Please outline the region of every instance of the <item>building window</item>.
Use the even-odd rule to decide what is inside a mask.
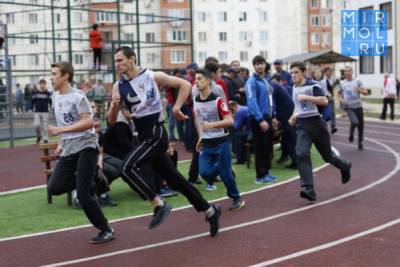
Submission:
[[[183,23],[183,19],[185,15],[185,13],[183,9],[169,9],[168,12],[168,16],[177,20],[171,21],[172,26],[177,27],[181,26]]]
[[[146,42],[150,43],[154,43],[155,41],[155,33],[146,33],[145,38]]]
[[[331,26],[331,17],[329,16],[322,16],[321,18],[322,26],[327,27]]]
[[[203,51],[199,51],[198,54],[198,61],[200,62],[204,62],[207,57],[207,52]]]
[[[196,13],[198,14],[198,21],[201,22],[206,22],[206,12],[200,12]]]
[[[16,55],[12,55],[10,56],[11,64],[14,68],[16,65],[17,60]]]
[[[125,14],[125,22],[129,23],[133,23],[134,21],[134,15],[132,14]],[[148,17],[146,16],[145,18],[147,19]]]
[[[329,0],[321,0],[321,9],[329,9],[331,4],[330,2],[332,1]]]
[[[56,23],[60,23],[61,21],[61,16],[58,12],[56,15]]]
[[[249,61],[248,60],[248,52],[246,51],[241,51],[240,54],[240,61],[245,62]]]
[[[388,46],[387,49],[387,55],[385,56],[380,56],[380,72],[383,73],[393,73],[393,55],[392,46]]]
[[[265,11],[260,11],[259,14],[259,22],[262,23],[266,23],[267,21],[268,15],[267,17],[267,12]]]
[[[132,33],[125,33],[124,36],[124,40],[127,41],[133,41],[134,39],[134,34]]]
[[[318,0],[311,0],[311,7],[314,8],[318,8]]]
[[[239,39],[242,43],[243,42],[248,40],[248,32],[241,32],[243,31],[239,32]]]
[[[78,12],[74,13],[73,12],[74,22],[76,22],[81,23],[83,20],[82,13]]]
[[[266,51],[260,51],[260,55],[266,59],[267,61],[268,59],[268,52]]]
[[[74,57],[74,64],[81,65],[83,64],[83,55],[81,54],[75,54]]]
[[[57,60],[58,62],[62,61],[62,55],[60,54],[57,55]]]
[[[61,33],[57,33],[56,36],[57,36],[56,39],[57,43],[61,43],[61,37],[62,39]]]
[[[388,28],[386,29],[392,29],[392,4],[390,1],[389,3],[385,3],[380,5],[380,10],[388,11],[387,12],[388,18],[387,16]]]
[[[34,13],[30,13],[28,17],[29,17],[29,23],[32,24],[37,24],[38,22],[38,14]]]
[[[311,25],[316,27],[319,26],[319,16],[311,16]]]
[[[320,38],[319,33],[317,33],[313,32],[312,34],[311,32],[311,43],[312,45],[316,45],[320,44]]]
[[[36,34],[33,34],[29,35],[30,40],[30,44],[38,44],[39,38],[40,37]]]
[[[219,32],[219,41],[224,42],[228,41],[227,40],[227,33],[225,32]]]
[[[219,51],[218,53],[218,57],[219,61],[223,63],[224,62],[226,62],[228,57],[227,56],[227,52],[225,51]]]
[[[103,12],[100,11],[96,12],[96,21],[99,22],[117,22],[117,17],[116,13],[112,12]]]
[[[227,12],[218,12],[217,17],[218,15],[218,22],[227,22]]]
[[[322,42],[323,48],[326,48],[331,46],[331,34],[328,32],[324,32],[322,35]]]
[[[6,22],[7,24],[11,24],[15,23],[15,18],[14,13],[7,13],[6,16]]]
[[[150,13],[146,14],[145,18],[145,22],[150,23],[155,22],[155,18],[154,15],[155,17],[154,13]],[[129,15],[131,15],[130,13]],[[132,16],[133,18],[133,15]]]
[[[185,51],[183,50],[173,50],[171,53],[171,63],[176,64],[185,63]]]
[[[146,53],[146,59],[147,63],[154,64],[156,60],[156,54],[151,52],[150,53]]]
[[[266,42],[268,39],[268,32],[266,31],[260,31],[260,41]]]
[[[239,12],[239,21],[243,22],[247,21],[247,12]]]
[[[38,66],[39,64],[39,55],[35,54],[36,55],[30,55],[30,64],[34,66]]]
[[[374,56],[361,56],[359,57],[360,67],[360,74],[373,74],[374,72]]]
[[[168,41],[173,42],[182,42],[187,41],[187,32],[182,30],[173,30],[168,32]]]
[[[207,33],[205,32],[200,32],[198,33],[199,41],[200,42],[206,42],[207,40]]]

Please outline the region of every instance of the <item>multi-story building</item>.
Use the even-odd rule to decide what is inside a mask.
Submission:
[[[396,72],[398,67],[395,61],[396,57],[398,57],[398,53],[396,47],[395,29],[400,27],[395,25],[395,17],[396,1],[388,0],[349,0],[345,1],[343,0],[338,3],[340,8],[335,10],[335,17],[336,19],[333,30],[336,34],[334,36],[334,50],[341,51],[341,46],[340,13],[341,9],[354,10],[385,10],[388,14],[388,32],[387,36],[388,40],[387,52],[387,56],[364,56],[354,57],[358,61],[353,65],[355,74],[358,78],[362,80],[367,88],[371,89],[371,97],[380,97],[383,84],[383,76],[386,72],[396,76]]]

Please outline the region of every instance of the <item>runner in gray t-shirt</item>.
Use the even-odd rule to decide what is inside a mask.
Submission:
[[[76,188],[78,197],[81,205],[87,217],[94,226],[100,230],[99,234],[89,241],[93,244],[106,242],[115,239],[114,231],[109,226],[95,197],[92,187],[95,172],[97,164],[98,152],[97,138],[93,127],[94,123],[91,109],[85,95],[80,91],[71,87],[74,71],[72,64],[68,62],[61,62],[51,65],[51,80],[55,91],[53,101],[55,115],[58,126],[49,126],[47,129],[49,136],[60,136],[60,141],[55,153],[61,156],[53,172],[48,184],[48,192],[52,195],[59,195],[70,191]]]
[[[354,142],[354,131],[357,126],[358,132],[358,149],[361,150],[364,148],[362,143],[363,139],[363,133],[364,123],[362,103],[361,104],[360,94],[368,95],[368,90],[364,88],[361,81],[353,78],[353,71],[351,67],[347,66],[344,70],[345,79],[340,82],[340,88],[338,92],[341,96],[341,101],[342,105],[348,116],[350,121],[350,127],[349,142]]]

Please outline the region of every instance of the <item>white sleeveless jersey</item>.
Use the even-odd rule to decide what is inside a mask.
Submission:
[[[160,113],[160,120],[162,120],[161,113],[162,115],[162,103],[158,86],[154,79],[154,72],[147,69],[143,71],[140,75],[129,81],[130,88],[125,86],[120,83],[120,93],[123,100],[132,114],[134,118],[140,118],[157,113]]]
[[[293,88],[293,101],[295,105],[296,110],[296,114],[295,115],[300,118],[304,118],[316,116],[320,115],[318,110],[317,105],[314,104],[308,101],[299,101],[297,98],[298,95],[303,95],[314,96],[313,88],[316,86],[319,87],[315,82],[308,81],[302,86],[298,86],[294,85]]]
[[[71,90],[66,94],[60,94],[57,90],[54,94],[53,101],[53,106],[58,127],[59,126],[70,126],[78,122],[80,119],[78,108],[81,102],[82,101],[86,101],[90,110],[89,102],[83,92],[75,88],[71,88]],[[88,134],[95,134],[94,128],[92,128],[82,132],[78,132],[64,133],[60,135],[62,140],[71,139],[84,136]],[[88,111],[93,114],[91,110]]]

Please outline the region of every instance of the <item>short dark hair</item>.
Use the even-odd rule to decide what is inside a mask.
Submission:
[[[92,29],[94,30],[98,30],[97,29],[99,25],[95,23],[95,24],[92,25]]]
[[[217,58],[212,56],[208,57],[205,59],[205,65],[206,65],[210,62],[216,62],[214,63],[219,64],[219,62]]]
[[[67,74],[69,75],[68,80],[71,84],[73,82],[74,70],[73,66],[70,62],[66,61],[62,61],[55,63],[51,64],[51,67],[54,68],[56,67],[60,69],[62,75]]]
[[[207,70],[211,73],[217,73],[219,68],[219,66],[217,62],[209,61],[211,62],[206,63],[205,68]]]
[[[204,68],[200,68],[202,69],[197,69],[195,72],[195,74],[200,74],[204,76],[206,78],[211,80],[211,75],[210,71]]]
[[[290,69],[291,69],[295,67],[297,67],[301,72],[305,72],[306,71],[306,67],[304,63],[304,62],[297,61],[292,63],[291,62]]]
[[[253,66],[254,66],[258,63],[266,63],[266,61],[264,57],[260,55],[258,55],[254,57],[252,61]]]
[[[280,82],[282,79],[280,74],[276,73],[274,74],[273,74],[271,79],[273,80],[277,80],[275,81]]]
[[[39,79],[39,84],[43,83],[46,84],[47,83],[45,79],[41,79],[40,81]]]
[[[118,52],[122,52],[123,55],[128,58],[135,57],[136,59],[136,55],[132,48],[128,46],[121,46],[117,48],[114,54],[114,55],[118,53]]]

